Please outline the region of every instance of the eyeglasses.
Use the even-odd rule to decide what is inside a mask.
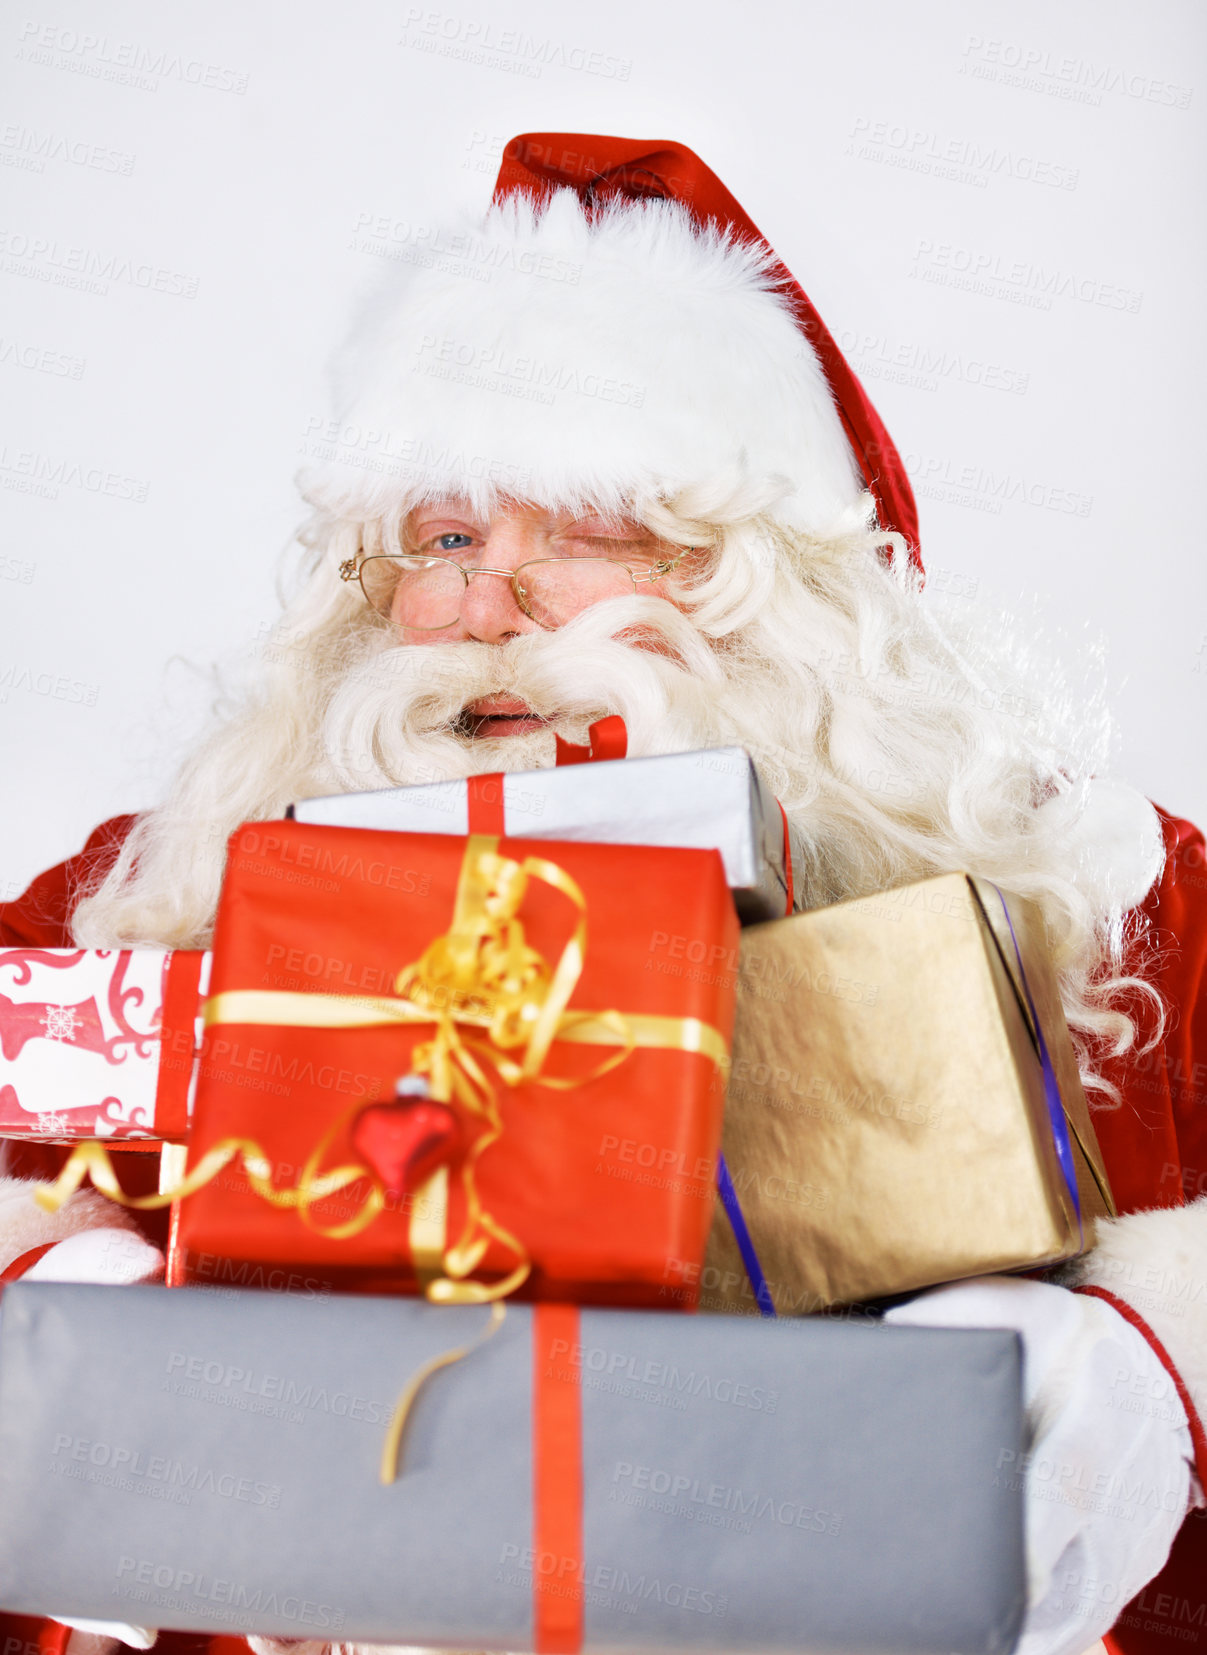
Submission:
[[[413,631],[442,631],[457,623],[470,580],[480,574],[508,579],[518,608],[541,628],[556,629],[592,605],[612,597],[634,595],[640,583],[654,583],[673,571],[693,547],[684,547],[669,559],[635,568],[619,560],[595,557],[545,558],[526,562],[514,571],[464,567],[451,559],[427,554],[399,556],[380,554],[347,559],[339,565],[341,581],[357,580],[369,605],[387,620]]]

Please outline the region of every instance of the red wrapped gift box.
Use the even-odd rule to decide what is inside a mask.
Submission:
[[[191,1178],[242,1142],[243,1153],[179,1203],[175,1279],[254,1282],[266,1265],[284,1265],[342,1288],[439,1293],[454,1274],[467,1294],[525,1277],[519,1296],[635,1305],[662,1303],[669,1270],[702,1257],[711,1218],[733,1006],[738,927],[720,856],[712,851],[404,834],[288,823],[246,826],[233,836],[216,931],[211,991],[188,1162]],[[447,1094],[456,1129],[454,1147],[406,1188],[367,1172],[364,1108],[392,1104],[398,1078],[425,1066],[436,1100]],[[522,1043],[499,1046],[486,1024],[492,1013],[531,1029],[542,999],[573,983],[543,1058]],[[377,1125],[414,1117],[415,1104],[401,1101]],[[511,992],[527,968],[537,990]],[[256,1170],[273,1188],[255,1193]],[[297,1206],[299,1187],[319,1198]]]

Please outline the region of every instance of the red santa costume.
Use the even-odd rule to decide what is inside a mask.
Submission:
[[[633,754],[739,741],[752,749],[807,845],[797,889],[809,905],[964,866],[1032,896],[1042,905],[1119,1212],[1061,1286],[993,1281],[914,1300],[913,1319],[1018,1324],[1028,1345],[1036,1441],[1070,1410],[1118,1424],[1130,1410],[1092,1416],[1095,1365],[1108,1347],[1169,1385],[1166,1434],[1135,1437],[1175,1514],[1123,1532],[1147,1561],[1104,1575],[1101,1559],[1120,1556],[1119,1535],[1101,1547],[1068,1499],[1028,1647],[1074,1654],[1105,1631],[1125,1655],[1181,1648],[1206,1625],[1207,1522],[1192,1512],[1168,1545],[1207,1472],[1207,1010],[1207,861],[1201,832],[1094,777],[1103,749],[1072,733],[1081,719],[1025,702],[1026,674],[992,629],[935,617],[923,604],[913,494],[890,438],[811,304],[720,180],[680,144],[531,134],[507,146],[491,215],[453,235],[378,296],[346,354],[327,448],[301,481],[316,514],[304,534],[310,577],[282,622],[282,646],[263,681],[188,764],[161,810],[103,824],[82,851],[0,910],[3,946],[204,945],[214,911],[226,833],[244,819],[273,817],[294,797],[551,762],[554,731],[575,740],[602,713],[624,714]],[[338,575],[363,553],[400,548],[414,507],[450,495],[483,519],[504,498],[567,512],[628,512],[666,541],[708,548],[712,560],[675,607],[635,594],[579,616],[558,634],[400,647]],[[21,1179],[53,1171],[57,1152],[21,1149],[0,1186],[0,1269],[68,1274],[94,1226],[135,1227],[94,1195],[80,1194],[53,1220],[33,1210]],[[548,727],[509,741],[474,740],[458,718],[475,699],[500,690],[519,697]],[[115,1279],[154,1269],[133,1233]],[[24,1624],[7,1650],[66,1636]]]

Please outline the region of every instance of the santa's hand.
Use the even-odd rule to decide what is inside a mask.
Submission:
[[[56,1244],[24,1273],[22,1279],[29,1282],[68,1282],[108,1285],[128,1285],[153,1282],[163,1277],[164,1264],[162,1252],[136,1232],[126,1229],[100,1227],[80,1232]]]
[[[990,1276],[928,1292],[888,1312],[885,1320],[896,1325],[1015,1329],[1022,1336],[1025,1421],[1024,1451],[1018,1464],[1001,1471],[1023,1477],[1029,1600],[1018,1655],[1080,1655],[1111,1627],[1128,1601],[1161,1570],[1189,1506],[1201,1493],[1192,1477],[1193,1449],[1186,1414],[1168,1374],[1144,1338],[1106,1302],[1033,1280]]]
[[[15,1270],[21,1279],[32,1281],[68,1281],[120,1285],[157,1280],[163,1273],[163,1254],[143,1237],[134,1219],[94,1190],[79,1190],[55,1212],[46,1212],[35,1202],[34,1193],[40,1186],[30,1180],[0,1177],[0,1270]]]

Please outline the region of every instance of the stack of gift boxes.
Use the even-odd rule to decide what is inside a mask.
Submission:
[[[1021,1490],[1002,1470],[1020,1449],[1019,1351],[1013,1334],[881,1327],[871,1302],[982,1272],[1041,1268],[1073,1255],[1110,1201],[1036,908],[960,871],[819,910],[794,913],[789,823],[746,755],[735,748],[301,802],[284,822],[248,824],[232,836],[212,955],[0,950],[0,1133],[78,1145],[48,1204],[136,1147],[159,1147],[171,1220],[167,1288],[13,1287],[0,1330],[0,1582],[0,1607],[179,1628],[511,1650],[653,1647],[1001,1650],[1010,1647],[1024,1604]]]

